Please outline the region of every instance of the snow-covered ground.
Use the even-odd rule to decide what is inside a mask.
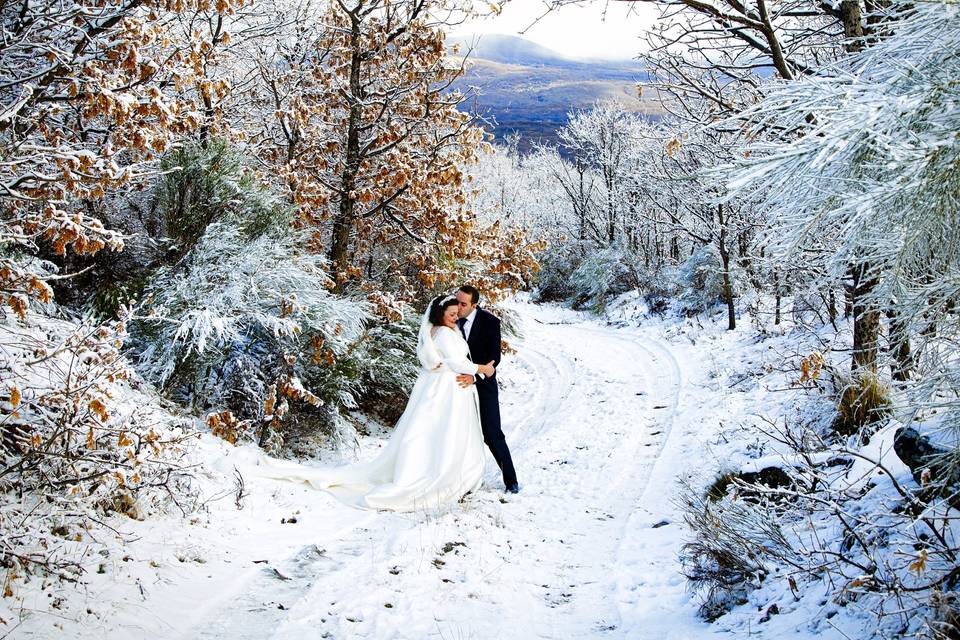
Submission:
[[[205,638],[311,640],[318,638],[649,638],[679,640],[710,637],[842,637],[810,625],[811,611],[784,598],[773,623],[759,623],[766,603],[750,603],[710,626],[695,616],[699,602],[681,575],[677,554],[687,535],[676,505],[678,478],[707,476],[724,467],[732,445],[723,434],[751,413],[783,402],[751,375],[783,357],[754,339],[752,328],[724,333],[720,321],[704,320],[704,327],[640,317],[634,304],[623,304],[610,325],[566,309],[516,302],[511,308],[519,317],[522,336],[500,368],[504,425],[522,486],[519,495],[504,494],[496,465],[489,459],[483,489],[442,511],[403,514],[359,512],[304,486],[246,475],[242,508],[238,510],[230,476],[234,465],[242,469],[255,450],[204,437],[197,455],[207,461],[205,506],[189,516],[110,521],[119,533],[90,550],[103,556],[99,574],[87,576],[83,589],[62,588],[54,608],[35,582],[0,610],[12,638],[47,638],[64,631],[76,639]],[[363,439],[361,458],[374,456],[384,438]]]

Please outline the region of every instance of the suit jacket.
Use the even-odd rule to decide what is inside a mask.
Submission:
[[[468,343],[473,363],[484,364],[494,360],[494,367],[499,366],[501,358],[501,323],[499,319],[488,311],[478,307],[469,336]],[[487,379],[477,379],[478,391],[486,387],[496,387],[496,374],[492,377]]]

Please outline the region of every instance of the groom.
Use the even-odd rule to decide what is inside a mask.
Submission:
[[[494,361],[495,367],[499,365],[501,358],[501,335],[500,320],[489,312],[479,307],[479,290],[470,285],[463,285],[456,293],[459,310],[459,319],[457,323],[468,344],[473,362],[483,363]],[[515,494],[519,492],[519,486],[509,450],[501,426],[496,374],[488,379],[482,376],[458,375],[458,381],[465,387],[475,383],[477,388],[480,417],[484,439],[502,472],[505,486],[507,491]]]

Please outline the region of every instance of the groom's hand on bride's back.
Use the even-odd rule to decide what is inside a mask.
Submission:
[[[461,388],[467,388],[475,383],[475,378],[473,375],[465,374],[457,374],[457,381]]]

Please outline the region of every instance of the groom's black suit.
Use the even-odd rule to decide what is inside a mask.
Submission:
[[[502,471],[505,486],[509,488],[518,483],[512,460],[501,426],[497,379],[495,375],[488,378],[476,377],[476,385],[479,401],[479,410],[484,440]],[[496,316],[478,307],[467,340],[473,362],[483,364],[493,361],[498,367],[501,359],[501,322]]]

